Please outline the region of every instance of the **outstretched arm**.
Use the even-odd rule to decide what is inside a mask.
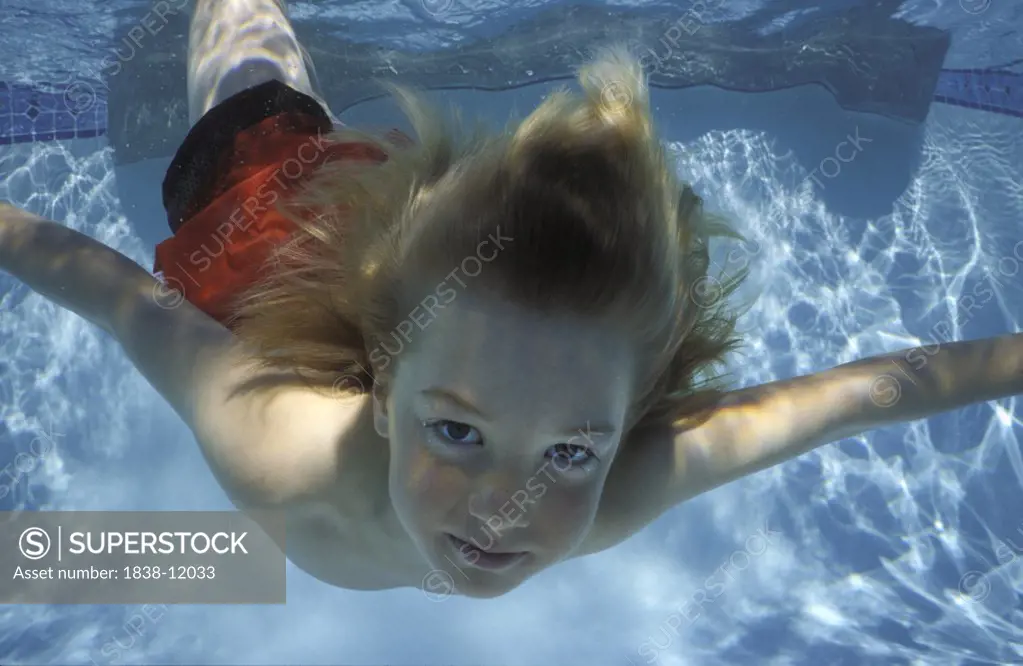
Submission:
[[[43,296],[100,327],[120,342],[128,356],[187,423],[195,421],[195,407],[192,398],[197,367],[191,363],[174,362],[231,347],[232,335],[186,302],[173,309],[162,308],[155,297],[160,286],[156,279],[140,266],[120,253],[85,235],[62,225],[5,204],[0,204],[0,269],[9,273]]]
[[[74,312],[113,335],[118,311],[126,304],[136,304],[136,299],[128,295],[153,294],[154,280],[147,272],[128,258],[83,234],[0,201],[0,269],[13,275],[35,291],[57,304]]]
[[[334,467],[326,462],[351,421],[351,415],[334,400],[292,391],[264,394],[243,391],[238,388],[255,377],[254,363],[229,331],[186,301],[174,308],[161,307],[154,295],[160,286],[156,279],[135,262],[89,237],[61,225],[0,203],[0,269],[13,275],[35,291],[101,327],[119,342],[130,360],[191,428],[214,474],[230,498],[242,506],[278,505],[326,480]],[[300,409],[304,419],[293,418]]]
[[[1023,334],[923,347],[849,363],[824,372],[766,384],[729,393],[698,426],[687,429],[680,423],[636,432],[624,446],[612,472],[615,493],[622,493],[610,503],[624,507],[616,521],[636,530],[671,507],[708,490],[803,454],[818,446],[886,425],[915,420],[973,404],[1023,393]]]

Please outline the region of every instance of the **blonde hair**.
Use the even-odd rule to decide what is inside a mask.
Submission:
[[[414,128],[417,140],[409,146],[346,128],[330,139],[370,143],[388,156],[385,162],[369,167],[345,159],[322,166],[283,208],[301,230],[279,251],[276,268],[241,301],[234,330],[271,366],[332,384],[342,377],[352,388],[387,382],[388,370],[372,363],[367,351],[380,344],[409,313],[401,309],[414,276],[450,269],[478,251],[480,242],[495,235],[511,238],[472,281],[511,301],[539,311],[610,316],[632,323],[640,353],[645,353],[645,373],[630,424],[688,417],[701,412],[720,394],[720,375],[714,372],[739,341],[734,332],[736,313],[725,300],[745,276],[710,277],[709,240],[714,236],[740,238],[724,220],[705,213],[699,196],[677,178],[652,125],[647,84],[637,60],[621,48],[611,48],[578,72],[583,96],[559,90],[519,124],[497,134],[450,121],[406,88],[391,88]]]

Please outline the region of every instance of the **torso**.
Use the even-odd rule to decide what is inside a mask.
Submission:
[[[376,590],[419,585],[429,569],[400,524],[390,502],[387,485],[388,442],[376,434],[372,424],[372,411],[367,404],[360,412],[359,423],[347,442],[337,444],[346,447],[344,469],[330,485],[316,490],[309,496],[292,503],[285,508],[287,519],[286,555],[291,562],[310,575],[326,583],[347,589]]]
[[[367,525],[346,519],[343,508],[324,504],[295,507],[288,511],[287,524],[287,557],[294,564],[310,575],[326,583],[347,589],[376,590],[412,586],[426,574],[420,572],[414,546],[409,539],[396,539]]]

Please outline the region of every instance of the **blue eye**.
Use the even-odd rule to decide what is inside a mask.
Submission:
[[[582,445],[567,443],[561,443],[549,449],[548,456],[559,460],[561,465],[579,466],[587,463],[596,458],[595,454],[587,447]]]
[[[479,444],[483,441],[480,433],[474,428],[468,425],[458,422],[446,420],[440,420],[425,423],[424,426],[434,435],[448,442],[459,444]]]

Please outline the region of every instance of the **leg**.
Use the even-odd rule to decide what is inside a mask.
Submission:
[[[285,13],[284,0],[196,0],[190,26],[188,57],[188,94],[190,121],[193,125],[210,109],[242,90],[272,80],[278,80],[318,101],[330,117],[334,118],[319,92],[313,89],[315,74],[311,61],[298,41]]]

